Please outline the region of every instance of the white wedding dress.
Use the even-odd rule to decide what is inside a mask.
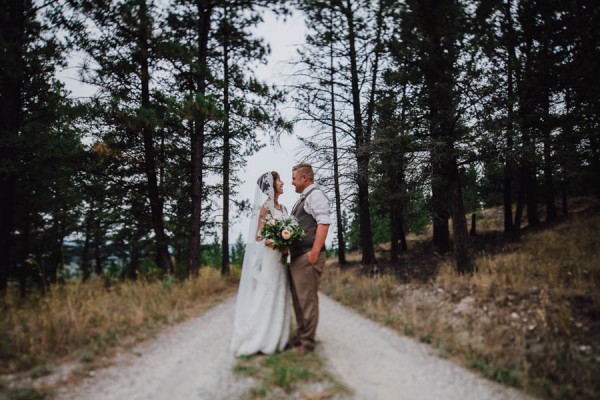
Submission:
[[[231,343],[231,348],[236,356],[248,355],[258,353],[270,354],[284,349],[289,339],[291,310],[291,300],[286,266],[281,263],[281,253],[265,246],[263,242],[255,242],[246,246],[246,254],[244,260],[237,298],[233,332]],[[269,208],[272,215],[278,219],[288,214],[286,209],[278,210],[271,205]]]

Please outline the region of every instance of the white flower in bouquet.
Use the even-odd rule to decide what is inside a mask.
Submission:
[[[295,217],[290,216],[279,219],[275,218],[268,214],[264,220],[264,225],[260,232],[260,236],[271,241],[274,249],[280,251],[282,254],[282,263],[287,263],[287,255],[292,244],[305,238],[306,234],[299,225]]]

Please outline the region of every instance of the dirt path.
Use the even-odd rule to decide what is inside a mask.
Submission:
[[[235,358],[229,350],[229,342],[231,334],[235,299],[232,297],[197,318],[169,328],[152,340],[144,343],[117,358],[113,366],[95,371],[94,376],[86,378],[79,386],[58,393],[57,399],[105,400],[125,399],[135,400],[239,399],[247,390],[250,384],[233,376],[232,369],[235,364]]]
[[[391,330],[363,317],[325,296],[320,296],[320,302],[323,318],[319,324],[318,333],[322,351],[329,363],[331,372],[340,377],[342,381],[352,388],[356,399],[445,400],[455,399],[460,400],[513,400],[530,398],[515,390],[503,387],[487,380],[451,362],[432,355],[429,347],[412,339],[401,336]]]
[[[404,400],[451,399],[463,400],[476,399],[526,399],[527,397],[516,391],[498,386],[450,362],[430,355],[427,346],[400,336],[321,295],[321,320],[318,332],[319,350],[328,361],[330,370],[353,391],[355,399],[400,399]],[[234,297],[230,299],[197,318],[168,329],[153,340],[139,345],[130,352],[117,357],[113,366],[99,370],[76,387],[61,390],[57,394],[57,398],[94,400],[113,399],[162,399],[175,400],[198,399],[238,399],[250,388],[251,381],[233,375],[234,358],[228,349],[233,317]]]

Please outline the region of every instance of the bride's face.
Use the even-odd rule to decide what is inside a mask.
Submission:
[[[282,180],[278,178],[275,182],[275,193],[280,194],[284,193],[283,192],[283,188],[284,184]]]

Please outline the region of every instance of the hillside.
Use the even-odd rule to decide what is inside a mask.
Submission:
[[[380,246],[378,268],[374,278],[372,269],[365,270],[355,261],[342,269],[333,261],[324,279],[323,290],[334,298],[407,335],[416,337],[438,349],[440,355],[455,359],[496,381],[524,389],[545,398],[566,398],[591,399],[600,397],[600,384],[596,378],[600,373],[600,237],[600,205],[596,199],[578,199],[571,204],[573,212],[551,224],[542,224],[534,229],[525,227],[518,241],[504,240],[499,230],[502,214],[496,208],[480,212],[479,235],[473,238],[474,255],[478,270],[473,276],[460,276],[455,273],[451,258],[432,254],[427,236],[410,238],[409,249],[395,268],[387,260],[387,246]],[[358,260],[360,255],[355,254],[349,259]]]

